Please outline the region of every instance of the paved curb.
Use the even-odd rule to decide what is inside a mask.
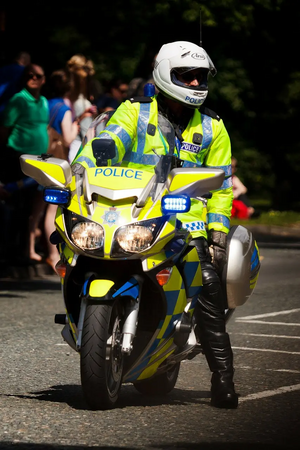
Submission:
[[[40,280],[45,279],[49,280],[49,278],[55,280],[55,279],[59,280],[59,277],[47,263],[40,263],[32,265],[24,265],[20,266],[16,265],[11,265],[5,266],[3,263],[0,269],[0,280],[7,280],[11,279],[23,281],[30,280]]]
[[[298,238],[300,241],[300,227],[292,227],[294,226],[288,227],[283,227],[271,225],[246,225],[245,227],[251,231],[254,235],[261,236],[281,237],[284,238]]]

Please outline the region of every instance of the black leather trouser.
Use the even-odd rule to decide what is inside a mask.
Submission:
[[[211,257],[206,239],[202,238],[196,238],[189,244],[196,247],[201,264],[203,281],[203,287],[195,309],[196,327],[196,331],[209,366],[212,373],[212,383],[221,379],[224,382],[231,383],[233,378],[233,355],[229,336],[226,331],[225,320],[225,301],[220,280],[211,262]]]

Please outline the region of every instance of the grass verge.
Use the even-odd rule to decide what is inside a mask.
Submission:
[[[243,220],[234,218],[231,219],[231,225],[245,224],[253,225],[257,224],[266,225],[270,225],[286,227],[300,227],[300,213],[292,211],[275,211],[271,210],[267,212],[262,212],[260,217],[247,220]]]

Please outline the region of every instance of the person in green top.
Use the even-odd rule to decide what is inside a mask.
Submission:
[[[6,145],[2,159],[2,165],[0,178],[2,182],[18,181],[24,177],[20,167],[19,160],[20,154],[29,154],[38,155],[47,152],[48,144],[48,136],[47,127],[49,120],[49,111],[47,98],[41,95],[41,89],[45,82],[45,75],[42,67],[36,64],[30,64],[24,69],[23,78],[23,82],[24,88],[13,96],[7,104],[2,118],[1,131],[2,143]]]
[[[42,88],[45,83],[45,76],[43,68],[37,64],[30,64],[24,68],[23,77],[23,89],[12,97],[8,102],[3,112],[0,132],[1,146],[0,181],[4,184],[3,188],[12,193],[14,191],[23,187],[27,187],[25,195],[16,197],[14,206],[20,216],[22,216],[22,212],[26,207],[26,212],[29,216],[28,228],[29,236],[20,239],[25,245],[25,255],[35,261],[41,261],[41,257],[35,250],[35,238],[40,220],[44,211],[42,193],[29,177],[25,177],[21,169],[19,159],[21,154],[39,155],[48,151],[48,133],[47,128],[49,121],[49,111],[47,98],[41,95]],[[22,235],[24,226],[23,220],[20,220],[19,231]]]

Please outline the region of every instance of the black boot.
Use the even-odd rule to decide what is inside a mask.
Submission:
[[[211,404],[216,407],[221,408],[237,408],[238,404],[238,396],[235,392],[233,380],[234,371],[233,364],[233,355],[231,347],[229,335],[225,330],[225,316],[222,320],[219,313],[216,317],[214,308],[209,310],[206,300],[199,299],[199,304],[197,308],[197,333],[210,369],[212,373],[211,382]]]
[[[233,380],[234,371],[233,364],[233,355],[229,336],[226,331],[225,320],[225,312],[224,297],[221,286],[220,280],[212,265],[206,241],[202,239],[192,241],[197,249],[201,263],[203,282],[203,288],[195,309],[196,334],[200,342],[205,356],[212,374],[211,381],[211,404],[216,407],[221,408],[237,408],[238,404],[238,396],[235,392]]]
[[[238,407],[238,396],[235,391],[234,386],[233,379],[232,375],[227,378],[227,373],[222,374],[221,372],[214,372],[211,379],[212,386],[211,389],[211,405],[220,408],[234,409]]]

